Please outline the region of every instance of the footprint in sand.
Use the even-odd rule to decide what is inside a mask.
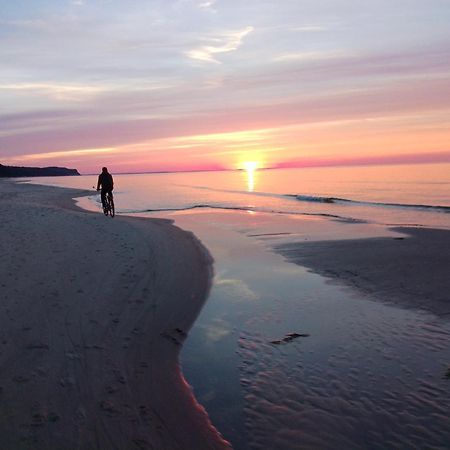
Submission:
[[[152,449],[154,448],[147,440],[143,439],[133,439],[132,441],[138,449],[143,450]]]
[[[41,349],[49,350],[49,346],[46,344],[40,342],[37,342],[26,345],[28,346],[25,347],[30,350]]]
[[[116,414],[120,413],[120,411],[112,402],[107,400],[102,400],[99,405],[102,410],[111,414]]]
[[[13,377],[13,381],[17,383],[25,383],[29,381],[30,381],[30,379],[26,377],[21,375],[16,375],[18,376]]]

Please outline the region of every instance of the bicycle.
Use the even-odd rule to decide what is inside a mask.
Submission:
[[[110,215],[112,219],[115,215],[115,208],[114,203],[113,196],[111,192],[107,192],[105,196],[105,204],[103,208],[103,211],[105,215],[106,216]]]
[[[102,204],[103,211],[105,215],[106,216],[110,215],[112,219],[115,215],[115,208],[114,203],[113,196],[112,192],[107,192],[105,196],[105,203],[104,207]],[[92,187],[95,189],[95,186]]]

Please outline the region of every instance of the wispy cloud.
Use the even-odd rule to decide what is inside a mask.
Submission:
[[[318,61],[323,60],[338,59],[346,57],[355,57],[356,54],[347,50],[338,50],[334,51],[320,51],[298,52],[287,53],[281,54],[272,59],[275,61]]]
[[[59,83],[52,84],[50,83],[4,83],[0,85],[0,90],[9,91],[15,91],[20,93],[24,93],[28,95],[41,95],[53,97],[58,100],[63,100],[78,101],[83,100],[88,97],[91,97],[107,90],[108,89],[104,86],[71,85]]]
[[[29,154],[30,155],[21,155],[20,159],[27,161],[51,159],[64,158],[76,156],[95,156],[95,155],[108,153],[109,154],[118,150],[115,148],[96,148],[94,149],[83,149],[66,151]]]
[[[235,144],[257,141],[264,136],[264,130],[291,124],[302,124],[323,123],[335,120],[356,119],[365,120],[371,118],[409,113],[423,114],[427,111],[449,111],[450,86],[445,78],[438,80],[424,80],[406,84],[402,82],[394,83],[388,87],[356,90],[332,95],[318,95],[276,104],[267,100],[267,104],[256,106],[243,106],[230,110],[226,104],[216,109],[209,108],[187,116],[162,119],[153,119],[127,120],[109,116],[107,110],[79,111],[77,116],[83,118],[83,123],[79,123],[75,117],[70,121],[64,118],[64,126],[55,116],[55,129],[42,132],[19,132],[15,135],[0,137],[0,148],[17,149],[15,153],[25,153],[110,147],[165,138],[184,136],[192,136],[188,143],[216,142]],[[10,128],[15,125],[11,121],[5,127]]]
[[[275,165],[278,168],[301,167],[322,167],[345,166],[387,165],[398,164],[413,164],[436,163],[450,163],[450,151],[440,152],[431,152],[427,151],[423,153],[413,153],[387,154],[372,156],[346,157],[328,158],[324,157],[320,158],[306,158],[287,161]]]
[[[198,4],[198,7],[202,9],[205,9],[212,10],[212,8],[216,2],[216,0],[208,0],[210,1],[205,1]]]
[[[323,26],[311,25],[306,25],[308,26],[304,26],[292,27],[291,26],[290,31],[299,32],[307,32],[305,33],[314,32],[320,32],[325,31],[328,29],[327,28]]]
[[[254,27],[249,26],[244,29],[239,31],[226,32],[219,36],[208,38],[212,43],[207,45],[203,45],[197,48],[187,51],[186,55],[190,58],[197,60],[221,64],[222,63],[213,56],[218,54],[231,52],[237,50],[241,45],[245,36],[254,31]]]
[[[47,23],[45,20],[39,19],[22,19],[18,20],[0,20],[0,25],[5,26],[17,28],[32,29],[37,29],[37,30],[45,28]]]

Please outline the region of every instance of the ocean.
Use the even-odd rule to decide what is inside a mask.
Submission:
[[[450,228],[450,164],[428,165],[325,168],[285,169],[244,171],[132,174],[115,174],[115,204],[119,214],[136,214],[153,216],[177,211],[201,209],[254,211],[273,214],[322,216],[345,221],[364,221],[377,224],[422,226]],[[96,176],[85,175],[80,177],[42,178],[36,181],[43,184],[91,189],[96,183]],[[84,208],[97,210],[99,206],[98,196],[94,194],[87,199],[80,200]]]

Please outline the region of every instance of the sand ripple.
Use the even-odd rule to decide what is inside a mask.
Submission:
[[[362,324],[356,313],[351,320],[355,326],[343,342],[327,343],[328,349],[321,348],[321,355],[316,353],[318,337],[312,336],[298,339],[282,346],[270,344],[270,337],[257,332],[242,332],[239,341],[241,384],[245,393],[245,413],[249,449],[330,449],[447,448],[450,441],[450,419],[447,412],[450,399],[450,380],[445,378],[445,368],[448,362],[449,325],[439,321],[419,323],[412,317],[401,326],[392,327],[394,319],[386,317],[387,322],[376,320]],[[361,334],[361,326],[365,326],[365,334]]]

